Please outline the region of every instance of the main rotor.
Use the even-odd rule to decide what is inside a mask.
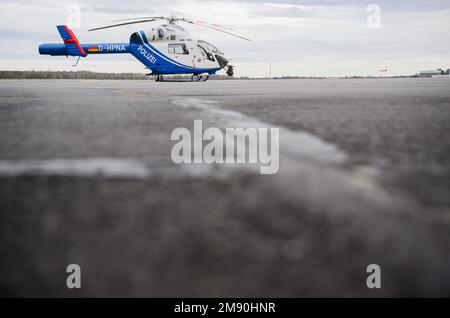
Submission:
[[[197,25],[211,29],[231,35],[248,41],[253,41],[250,39],[242,36],[229,31],[234,31],[233,29],[216,24],[213,24],[202,21],[189,19],[188,18],[172,16],[161,16],[157,17],[147,17],[131,18],[111,21],[114,22],[121,22],[105,26],[94,28],[88,31],[95,31],[112,28],[121,27],[129,25],[154,22],[155,21],[166,20],[168,24],[177,24],[180,22]]]

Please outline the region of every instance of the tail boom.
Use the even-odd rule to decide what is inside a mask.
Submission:
[[[96,54],[120,54],[131,53],[130,44],[128,43],[102,43],[84,44],[80,44],[81,47],[86,54],[87,55],[78,55],[68,50],[66,44],[47,43],[49,44],[43,44],[39,46],[39,52],[41,55],[62,56],[81,56],[85,57],[89,55]]]
[[[91,54],[118,54],[131,53],[130,44],[128,43],[101,43],[81,44],[71,29],[64,25],[59,25],[57,28],[65,44],[50,43],[39,45],[39,52],[41,55],[62,56],[72,56],[85,57]]]

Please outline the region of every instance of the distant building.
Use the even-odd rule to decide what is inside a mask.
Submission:
[[[445,72],[441,69],[438,69],[434,70],[420,71],[419,76],[422,77],[431,77],[435,76],[444,75]]]

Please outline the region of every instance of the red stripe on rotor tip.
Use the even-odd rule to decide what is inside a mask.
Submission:
[[[65,25],[64,26],[65,30],[66,30],[71,38],[71,39],[63,41],[66,43],[75,43],[77,47],[83,56],[87,56],[86,52],[84,50],[81,46],[78,39],[77,38],[73,32]]]

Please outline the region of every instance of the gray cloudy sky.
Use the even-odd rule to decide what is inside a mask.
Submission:
[[[38,56],[37,48],[41,42],[61,42],[55,26],[66,23],[68,5],[75,4],[81,7],[81,28],[74,30],[81,42],[126,42],[133,31],[146,25],[128,27],[91,33],[87,29],[107,23],[111,20],[137,16],[173,14],[230,26],[242,34],[252,38],[254,42],[248,42],[196,26],[186,26],[193,34],[219,46],[237,67],[237,75],[258,76],[267,76],[270,62],[274,75],[331,76],[356,75],[379,75],[379,69],[388,68],[389,75],[412,74],[423,69],[450,68],[450,0],[442,0],[366,0],[355,1],[333,0],[245,0],[223,1],[191,0],[170,1],[156,0],[62,0],[0,0],[0,69],[72,70],[73,58]],[[143,66],[131,56],[91,56],[81,61],[78,69],[114,72],[144,72]],[[367,6],[374,3],[381,6],[381,29],[371,29],[367,27]]]

